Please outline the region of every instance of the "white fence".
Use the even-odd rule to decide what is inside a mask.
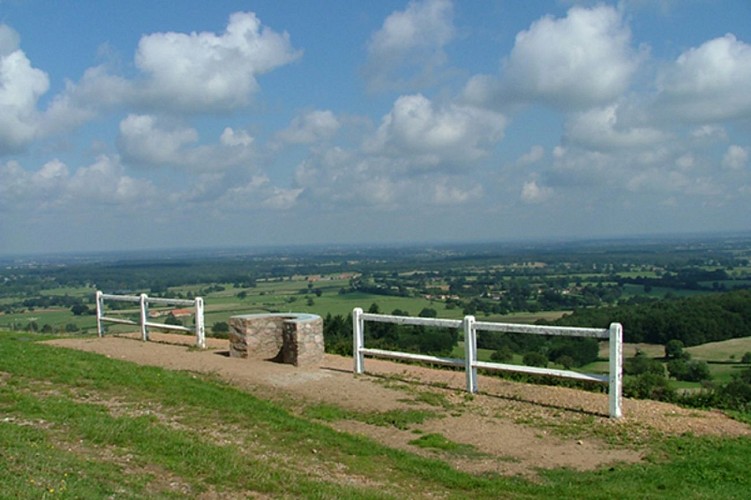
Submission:
[[[596,382],[609,385],[609,414],[611,418],[620,418],[622,414],[621,402],[622,398],[622,327],[620,323],[612,323],[608,329],[545,326],[486,322],[477,322],[473,316],[465,316],[463,320],[456,320],[386,315],[366,313],[360,308],[355,308],[353,312],[354,348],[354,371],[359,374],[364,372],[364,359],[366,355],[375,357],[419,361],[435,364],[465,367],[466,379],[466,390],[471,393],[478,392],[477,377],[477,369],[518,372]],[[594,338],[609,341],[609,375],[583,373],[572,371],[528,366],[486,362],[477,360],[477,330],[513,333]],[[463,329],[464,335],[465,357],[461,359],[366,348],[364,341],[364,321]]]
[[[140,326],[142,340],[147,341],[149,337],[148,327],[154,327],[158,328],[192,333],[196,335],[196,346],[200,348],[206,348],[204,318],[204,303],[201,297],[190,300],[149,297],[145,294],[135,295],[118,295],[106,294],[96,291],[97,313],[97,329],[99,337],[103,337],[103,322]],[[187,327],[179,325],[173,325],[149,321],[149,304],[157,304],[171,306],[186,306],[193,307],[195,318],[194,327]],[[136,303],[140,304],[140,317],[139,321],[109,316],[105,316],[104,305],[105,300]]]

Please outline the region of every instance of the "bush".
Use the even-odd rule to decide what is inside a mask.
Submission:
[[[675,339],[668,341],[665,345],[665,359],[679,359],[683,357],[684,351],[684,343],[680,340]]]
[[[561,356],[555,360],[555,362],[561,365],[566,369],[569,369],[575,366],[576,366],[576,362],[571,356],[565,355]]]
[[[542,354],[538,352],[529,352],[524,355],[523,360],[523,364],[530,366],[543,367],[547,367],[548,361],[547,357]]]
[[[497,362],[504,363],[510,362],[513,358],[513,353],[509,347],[503,347],[495,351],[491,354],[490,359]]]
[[[707,363],[703,361],[690,361],[686,364],[688,365],[688,370],[687,377],[682,380],[694,382],[699,382],[712,379],[712,376],[709,367]]]
[[[680,359],[671,359],[667,364],[667,368],[669,376],[678,380],[684,380],[688,373],[688,364],[686,360]]]
[[[651,399],[665,401],[672,401],[675,397],[675,391],[670,387],[668,379],[663,375],[650,372],[645,372],[635,377],[631,378],[625,380],[623,391],[624,396],[642,399]]]
[[[747,364],[751,364],[751,352],[746,352],[743,356],[741,360],[741,362]]]
[[[217,338],[229,338],[229,326],[227,322],[217,322],[212,325],[211,330],[212,335]]]
[[[636,357],[625,359],[623,369],[625,374],[637,376],[648,373],[665,377],[664,376],[665,371],[661,362],[649,357],[641,351],[638,351]]]

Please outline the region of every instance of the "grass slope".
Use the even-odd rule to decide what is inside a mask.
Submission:
[[[294,416],[285,409],[206,376],[136,365],[95,355],[35,343],[36,337],[0,333],[0,489],[3,497],[32,498],[59,496],[74,498],[123,497],[181,497],[208,494],[232,496],[259,495],[316,498],[392,498],[442,496],[453,498],[529,498],[559,496],[582,498],[706,497],[743,498],[751,488],[747,467],[751,454],[751,439],[698,438],[689,436],[655,439],[645,462],[584,473],[562,470],[546,471],[535,481],[489,475],[475,476],[454,470],[444,462],[392,449],[367,439],[332,430],[313,416]],[[451,444],[430,435],[421,439],[422,446],[451,448]]]

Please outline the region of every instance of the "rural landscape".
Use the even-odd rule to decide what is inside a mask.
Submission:
[[[709,496],[742,497],[751,486],[745,468],[751,447],[751,238],[743,235],[553,243],[240,249],[5,257],[2,261],[0,295],[0,437],[2,441],[0,489],[12,496],[281,496],[381,498],[411,496],[537,497],[558,494],[581,497]],[[463,373],[435,366],[368,360],[366,375],[352,375],[352,311],[356,306],[373,313],[453,319],[471,315],[484,321],[606,328],[611,321],[624,324],[624,419],[608,419],[605,389],[597,385],[510,373],[484,373],[480,394],[463,393]],[[326,360],[320,371],[310,372],[275,363],[241,364],[224,356],[231,315],[266,313],[313,313],[323,317]],[[208,350],[195,349],[193,336],[152,332],[152,342],[138,341],[137,326],[107,325],[103,339],[96,336],[95,291],[204,300]],[[594,340],[483,332],[477,339],[480,360],[600,373],[608,372],[607,347]],[[364,330],[369,347],[460,358],[465,354],[460,330],[372,323]],[[191,326],[195,317],[166,305],[150,312],[168,324]],[[113,303],[108,314],[137,319],[139,309],[133,304]]]
[[[0,0],[0,499],[244,498],[409,499],[557,498],[562,499],[747,499],[751,497],[751,4],[748,0],[484,0],[287,1],[270,0],[88,1]]]

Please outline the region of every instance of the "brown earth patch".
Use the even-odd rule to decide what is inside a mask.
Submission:
[[[389,446],[445,460],[461,470],[477,473],[490,472],[531,475],[538,469],[565,467],[580,470],[592,470],[620,462],[641,461],[645,444],[656,434],[683,434],[732,436],[751,435],[751,428],[716,411],[691,410],[660,402],[624,399],[623,405],[624,419],[609,419],[607,394],[569,388],[520,383],[481,375],[478,382],[481,393],[472,396],[464,392],[465,376],[463,371],[444,370],[374,359],[366,359],[366,375],[354,376],[352,358],[326,355],[321,368],[302,368],[272,362],[231,358],[227,357],[228,340],[208,339],[208,350],[193,349],[194,338],[179,335],[151,333],[152,343],[123,337],[56,339],[49,344],[98,353],[112,358],[171,369],[212,374],[257,396],[273,400],[296,412],[319,404],[332,405],[354,412],[373,413],[395,410],[419,410],[432,413],[434,417],[402,429],[367,424],[352,418],[326,423],[338,430],[367,436]],[[471,446],[477,452],[470,455],[420,448],[410,443],[422,434],[438,433],[451,442]]]

